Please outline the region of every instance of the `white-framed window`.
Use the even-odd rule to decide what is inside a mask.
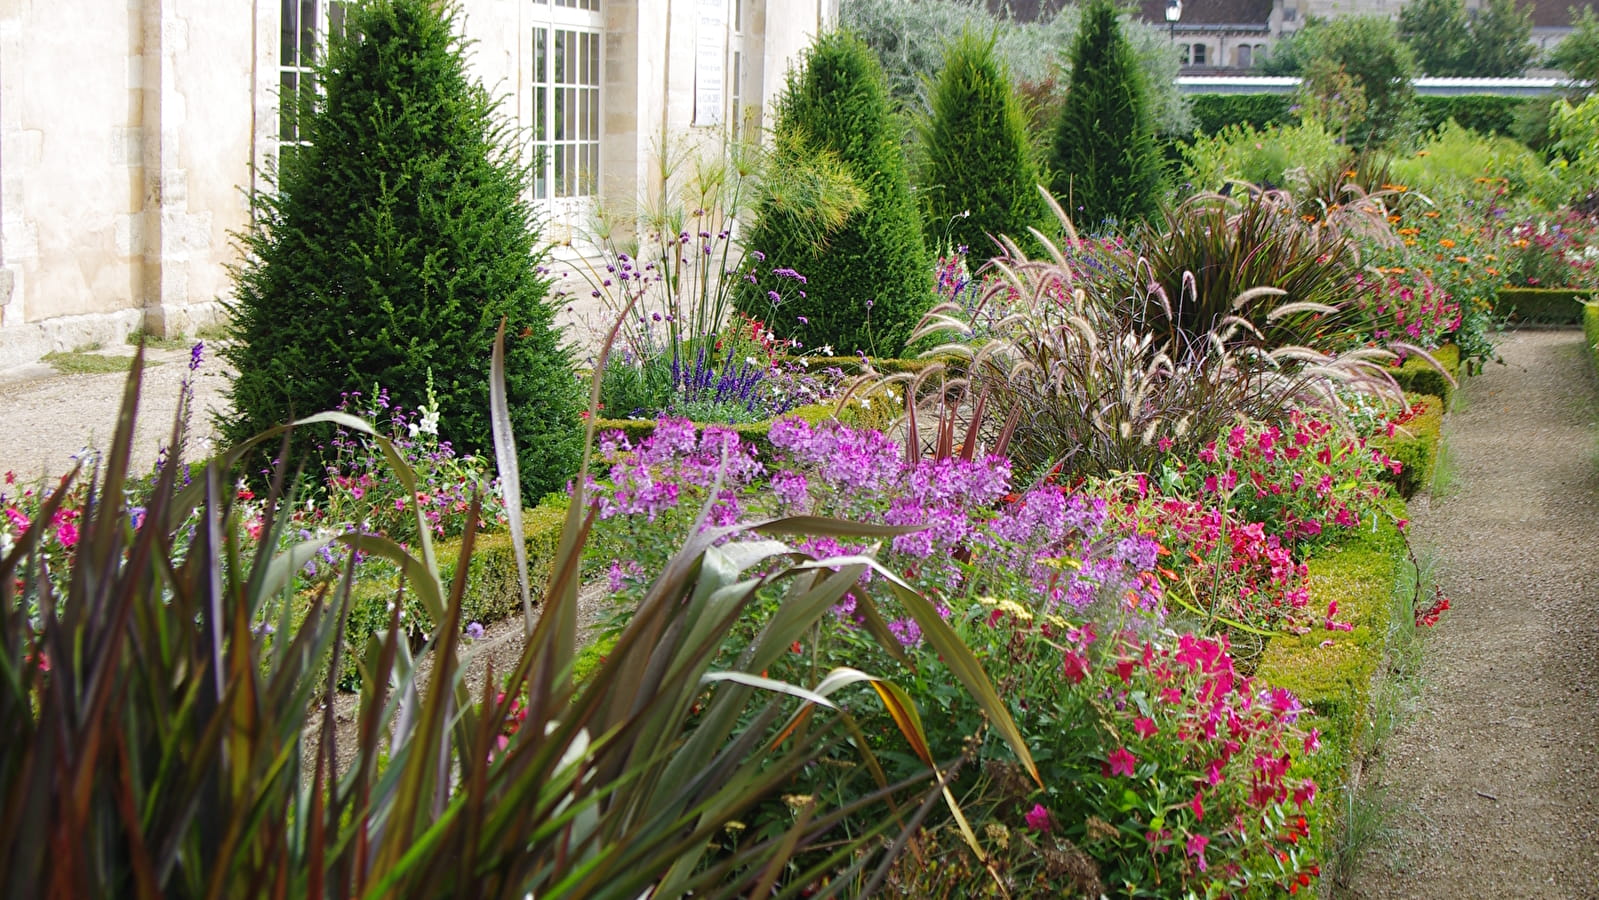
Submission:
[[[743,98],[743,83],[745,75],[745,62],[743,49],[744,12],[745,0],[732,0],[732,28],[730,38],[730,55],[728,67],[729,81],[728,85],[729,109],[729,135],[732,140],[739,140],[743,131],[743,119],[745,112]]]
[[[1249,68],[1252,64],[1252,49],[1251,45],[1245,44],[1240,44],[1235,49],[1235,66],[1242,68]]]
[[[532,92],[531,126],[534,200],[544,202],[590,198],[597,192],[600,161],[602,61],[601,55],[603,20],[596,0],[535,0],[536,20],[532,30]]]
[[[328,34],[343,31],[347,5],[339,0],[280,0],[278,111],[278,140],[281,145],[299,145],[306,141],[301,133],[298,113],[313,100],[318,90],[314,68],[325,48]]]
[[[1207,46],[1203,43],[1196,43],[1192,45],[1192,64],[1196,66],[1206,65],[1207,61]]]

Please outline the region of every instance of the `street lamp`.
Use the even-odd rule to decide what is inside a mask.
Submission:
[[[1165,10],[1165,17],[1169,25],[1171,41],[1175,42],[1175,25],[1180,19],[1182,12],[1182,4],[1181,0],[1167,0],[1167,4]]]

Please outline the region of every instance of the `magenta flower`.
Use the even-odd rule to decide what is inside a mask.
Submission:
[[[1036,833],[1048,833],[1051,829],[1051,817],[1049,812],[1041,803],[1036,805],[1028,812],[1024,816],[1027,827]]]
[[[1134,730],[1142,739],[1148,739],[1152,737],[1157,733],[1158,729],[1155,722],[1151,718],[1145,717],[1139,717],[1134,720]]]
[[[1125,748],[1118,748],[1107,757],[1105,774],[1113,776],[1118,775],[1124,775],[1128,777],[1134,777],[1137,757]]]
[[[1186,845],[1186,851],[1188,855],[1196,859],[1199,871],[1206,871],[1207,865],[1204,854],[1209,841],[1208,837],[1196,834],[1188,838]]]

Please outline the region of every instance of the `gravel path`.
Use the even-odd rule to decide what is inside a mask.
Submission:
[[[127,373],[61,375],[43,363],[0,371],[0,472],[14,471],[19,478],[36,484],[40,477],[60,476],[72,468],[74,455],[90,447],[104,452],[111,443]],[[149,472],[161,447],[168,443],[190,357],[189,349],[150,350],[135,425],[132,472]],[[213,412],[226,408],[224,392],[229,382],[220,360],[205,359],[192,380],[196,399],[190,419],[190,440],[204,444],[211,440]],[[133,347],[119,347],[103,355],[132,356]],[[191,452],[190,459],[204,455]]]
[[[1413,540],[1436,555],[1440,580],[1454,604],[1427,642],[1420,712],[1386,742],[1376,777],[1394,816],[1394,838],[1366,852],[1347,898],[1599,898],[1599,575],[1599,463],[1594,452],[1599,399],[1579,331],[1525,331],[1508,334],[1499,346],[1508,366],[1493,365],[1465,385],[1460,406],[1446,421],[1445,438],[1456,462],[1457,480],[1445,496],[1415,516]]]

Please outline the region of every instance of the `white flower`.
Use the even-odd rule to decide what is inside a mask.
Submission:
[[[830,357],[834,356],[833,346],[829,345],[825,345],[820,348],[820,351],[824,357]]]
[[[410,437],[414,439],[421,434],[426,434],[434,436],[438,436],[438,429],[439,413],[437,409],[431,409],[428,405],[423,405],[418,408],[422,415],[418,422],[411,423],[408,427]]]

